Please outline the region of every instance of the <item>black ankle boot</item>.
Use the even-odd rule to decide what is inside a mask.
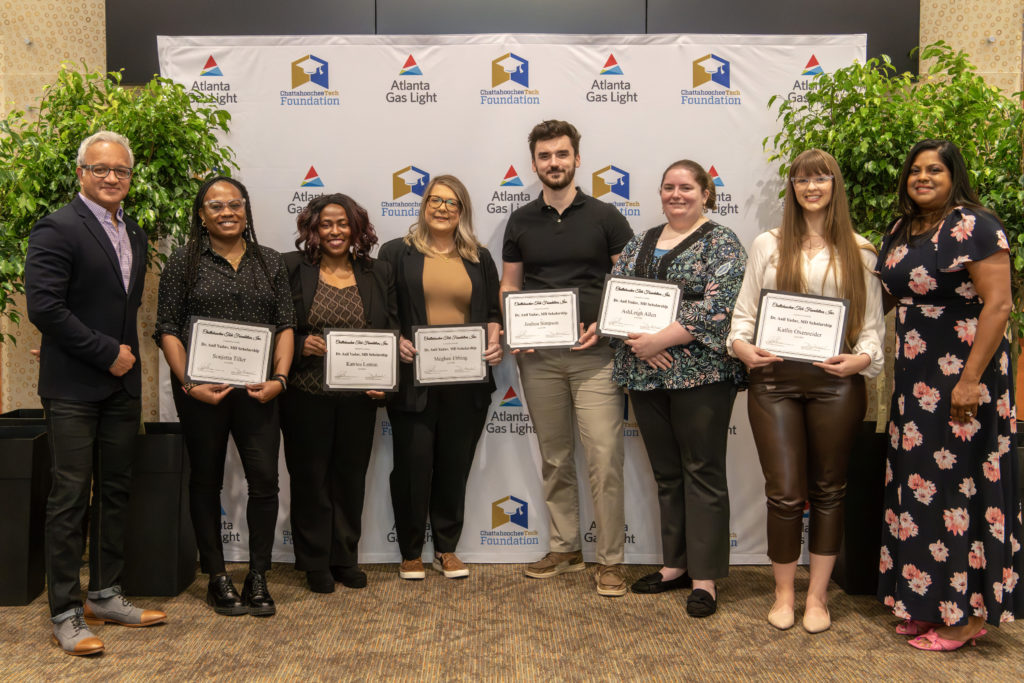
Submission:
[[[317,593],[333,593],[335,589],[335,582],[331,573],[327,570],[313,570],[306,572],[307,583],[311,591]]]
[[[219,574],[210,577],[206,601],[211,606],[217,614],[229,616],[236,616],[245,614],[249,611],[247,607],[239,596],[229,576],[225,574]]]
[[[264,572],[251,571],[247,574],[244,584],[242,594],[242,601],[248,608],[249,614],[256,616],[273,616],[276,612],[276,606],[269,592]]]

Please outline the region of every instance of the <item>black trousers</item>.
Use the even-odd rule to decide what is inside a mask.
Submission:
[[[421,558],[428,514],[431,525],[435,552],[454,552],[461,534],[464,518],[466,484],[479,438],[488,413],[489,405],[476,406],[473,393],[458,385],[448,387],[431,387],[425,409],[421,412],[410,412],[389,408],[389,416],[393,427],[394,465],[389,479],[399,548],[403,559]]]
[[[629,391],[636,417],[658,487],[664,566],[686,569],[693,579],[708,580],[727,576],[729,567],[729,523],[730,511],[726,471],[726,452],[732,409],[737,390],[733,382],[721,382],[689,389],[640,391]]]
[[[863,376],[835,377],[808,363],[785,361],[750,373],[748,411],[751,427],[765,479],[768,555],[773,562],[786,563],[797,561],[801,550],[802,518],[806,502],[810,504],[808,545],[810,552],[821,555],[835,555],[839,553],[844,528],[844,507],[849,453],[866,410],[866,390]]]
[[[223,548],[221,536],[221,501],[228,435],[233,437],[241,460],[248,488],[246,517],[249,535],[250,569],[254,571],[267,571],[270,567],[278,506],[278,458],[280,436],[277,399],[264,404],[249,397],[244,389],[234,389],[217,405],[206,404],[186,395],[177,383],[173,383],[175,402],[190,459],[190,510],[203,572],[211,575],[225,571]]]
[[[51,453],[52,484],[47,503],[45,535],[45,554],[50,612],[53,617],[82,605],[79,573],[84,546],[83,523],[92,492],[89,555],[89,590],[96,591],[118,584],[123,570],[124,518],[129,496],[136,436],[140,430],[141,400],[119,391],[102,401],[95,402],[43,399]]]
[[[292,388],[281,399],[281,417],[286,461],[290,477],[291,503],[291,527],[294,544],[296,569],[304,571],[327,570],[331,566],[351,567],[357,564],[366,475],[372,451],[377,409],[375,402],[365,395],[349,394],[338,396],[315,395]]]

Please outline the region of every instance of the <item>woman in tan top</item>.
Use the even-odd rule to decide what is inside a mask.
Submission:
[[[394,269],[400,326],[400,389],[388,408],[394,438],[394,467],[389,480],[401,557],[400,576],[404,579],[424,579],[425,573],[421,557],[429,512],[434,548],[433,567],[449,578],[466,577],[469,571],[455,554],[463,524],[466,483],[495,385],[489,371],[486,383],[415,386],[412,369],[416,350],[411,339],[413,326],[479,323],[487,325],[487,344],[482,358],[493,367],[502,357],[497,269],[489,253],[474,236],[469,195],[464,185],[454,176],[444,175],[433,178],[423,195],[418,220],[406,236],[384,244],[378,257]]]

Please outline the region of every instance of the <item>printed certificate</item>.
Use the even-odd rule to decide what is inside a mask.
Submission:
[[[607,275],[605,284],[597,327],[598,332],[602,335],[627,339],[630,333],[653,333],[662,330],[676,319],[681,292],[679,284],[655,279]]]
[[[487,343],[486,325],[478,324],[443,326],[413,326],[413,343],[417,352],[414,359],[414,380],[416,386],[427,385],[483,382],[487,380],[487,365],[483,358]]]
[[[811,362],[821,362],[842,352],[845,336],[849,304],[848,300],[835,298],[762,289],[755,330],[755,345],[784,359]]]
[[[578,289],[563,289],[504,292],[504,328],[506,344],[513,349],[546,348],[568,348],[576,345],[580,336],[579,324]]]
[[[239,387],[266,381],[271,367],[275,327],[270,325],[249,324],[194,316],[191,321],[191,326],[185,378],[189,382],[225,384]]]
[[[324,389],[329,390],[362,391],[371,390],[393,392],[398,390],[398,332],[394,330],[375,330],[344,328],[330,328],[324,332],[327,349],[325,356]]]

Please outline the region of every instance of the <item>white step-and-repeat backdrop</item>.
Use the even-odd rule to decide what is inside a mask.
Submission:
[[[774,111],[766,106],[772,94],[799,100],[812,87],[816,75],[866,58],[866,35],[834,36],[646,35],[558,35],[159,37],[161,74],[215,97],[233,116],[226,142],[238,153],[239,177],[251,194],[259,241],[282,251],[294,250],[295,216],[317,194],[340,191],[351,195],[367,209],[382,242],[404,234],[414,220],[429,176],[455,173],[471,191],[477,233],[500,262],[503,229],[509,213],[538,195],[540,185],[532,171],[526,135],[534,124],[550,117],[569,120],[583,133],[576,182],[586,192],[615,205],[639,232],[661,221],[658,185],[663,168],[679,158],[695,159],[710,171],[720,200],[715,219],[732,228],[746,244],[779,221],[781,181],[762,148],[762,139],[778,131]],[[513,360],[507,358],[494,372],[498,386],[469,481],[460,557],[475,562],[527,562],[547,551],[548,524],[541,484],[539,454]],[[763,480],[746,417],[746,394],[738,395],[728,454],[733,564],[766,562]],[[626,562],[657,563],[661,560],[656,487],[632,411],[624,398],[626,458]],[[390,424],[381,409],[375,450],[368,475],[360,557],[363,562],[398,562],[387,478],[392,464]],[[232,447],[222,499],[224,552],[231,561],[247,559],[244,476]],[[274,560],[292,560],[288,476],[281,457],[281,503]],[[585,476],[580,477],[584,556],[592,561],[594,525]],[[163,367],[162,419],[176,420]]]

